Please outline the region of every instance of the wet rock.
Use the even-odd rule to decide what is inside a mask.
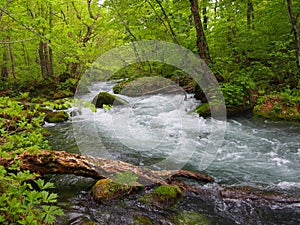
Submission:
[[[85,217],[81,217],[83,216],[79,217],[78,217],[71,220],[68,224],[84,225],[99,225],[99,223],[97,223]]]
[[[92,188],[91,193],[90,193],[94,200],[99,201],[108,201],[115,198],[119,197],[127,193],[131,189],[128,186],[115,182],[108,178],[104,179],[102,179],[96,182],[96,183]]]
[[[127,103],[126,101],[112,94],[105,92],[101,92],[97,95],[96,95],[92,101],[96,108],[103,108],[104,105],[115,105],[113,106],[120,105],[126,105]]]
[[[162,185],[153,190],[152,192],[141,197],[141,201],[147,204],[156,206],[160,208],[167,208],[172,206],[176,204],[178,201],[183,195],[183,194],[179,186],[175,185]]]
[[[48,112],[45,117],[44,120],[45,121],[49,123],[55,123],[67,121],[69,117],[67,112],[63,111],[56,111],[54,112]]]
[[[243,106],[234,106],[226,105],[226,116],[228,117],[232,117],[241,115],[245,114],[250,111],[253,107],[251,105]],[[200,117],[206,118],[211,117],[210,103],[204,103],[200,105],[195,109],[195,112],[199,114]],[[219,111],[218,110],[218,105],[215,105],[214,108],[215,112]],[[221,113],[223,109],[221,107],[220,110]]]
[[[173,219],[174,223],[172,224],[177,225],[212,225],[212,222],[207,218],[201,215],[200,213],[196,212],[182,212],[181,214],[177,216]]]

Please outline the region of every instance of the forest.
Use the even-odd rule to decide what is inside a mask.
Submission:
[[[54,111],[65,110],[72,107],[74,96],[81,78],[91,67],[97,58],[110,50],[129,43],[148,40],[155,40],[169,42],[182,46],[201,58],[211,70],[219,84],[224,97],[228,118],[250,114],[254,118],[261,118],[272,121],[283,121],[299,125],[300,117],[300,2],[296,0],[240,0],[236,1],[224,0],[103,0],[1,0],[0,7],[0,83],[0,163],[0,224],[54,224],[57,218],[65,213],[59,206],[59,193],[50,191],[56,187],[53,183],[42,177],[45,174],[22,169],[22,154],[40,154],[40,150],[53,150],[48,130],[43,126],[51,120],[46,118]],[[202,117],[209,118],[211,107],[199,85],[187,74],[173,66],[155,62],[144,62],[130,65],[114,74],[108,80],[122,80],[112,88],[117,95],[122,89],[139,78],[159,76],[176,82],[189,94],[202,102],[194,111]],[[58,120],[65,121],[70,116],[64,111]],[[8,165],[2,162],[17,159]],[[151,223],[137,222],[133,224],[153,224]],[[182,192],[176,189],[176,195]]]

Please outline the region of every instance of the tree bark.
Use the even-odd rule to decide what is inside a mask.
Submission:
[[[199,56],[207,63],[213,64],[209,53],[209,49],[207,44],[203,28],[202,23],[199,12],[198,1],[199,0],[190,0],[191,6],[191,12],[194,19],[194,24],[195,24],[197,40],[196,39],[197,48],[198,46]]]
[[[140,167],[120,161],[101,158],[84,155],[70,153],[63,151],[54,151],[40,150],[38,153],[32,154],[25,152],[17,155],[12,158],[4,158],[0,156],[0,164],[6,168],[8,168],[18,160],[22,162],[19,170],[29,170],[40,175],[51,174],[71,174],[94,178],[96,179],[109,178],[116,173],[130,171],[138,176],[137,183],[139,186],[143,186],[153,184],[164,184],[166,179],[169,179],[180,176],[205,182],[211,182],[214,180],[211,176],[194,172],[182,170],[176,171],[168,170],[156,171]]]
[[[253,29],[254,27],[252,23],[253,22],[254,18],[254,12],[253,14],[254,10],[252,2],[252,0],[248,0],[247,6],[248,4],[247,11],[247,21],[248,27]],[[252,24],[252,27],[251,25]]]
[[[294,13],[293,11],[292,2],[291,0],[287,0],[288,12],[292,27],[292,30],[294,34],[296,49],[296,61],[298,69],[299,71],[300,69],[300,42],[299,31],[297,25],[297,18]]]
[[[43,48],[43,43],[44,42],[40,41],[39,46],[38,53],[39,51],[39,61],[41,69],[41,74],[43,78],[44,78],[48,77],[46,76],[47,72],[45,58]]]

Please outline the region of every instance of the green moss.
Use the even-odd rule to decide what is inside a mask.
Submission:
[[[199,114],[200,117],[206,118],[210,116],[211,116],[210,108],[209,103],[204,103],[200,105],[195,109],[195,112]]]
[[[44,120],[47,122],[51,123],[55,123],[67,121],[69,117],[67,112],[63,111],[58,111],[56,112],[48,112],[45,117]]]
[[[129,191],[131,189],[128,186],[111,181],[113,180],[106,178],[108,179],[102,179],[96,182],[96,184],[92,187],[91,194],[93,198],[97,201],[108,201],[112,199],[116,198],[123,195]]]
[[[162,185],[153,190],[151,193],[145,195],[140,198],[140,201],[146,204],[151,205],[157,206],[161,208],[164,208],[173,206],[183,195],[182,191],[181,190],[178,186],[174,185]]]
[[[133,219],[133,225],[153,225],[153,223],[149,217],[145,216],[135,216]]]
[[[159,195],[164,197],[167,198],[175,198],[179,195],[182,195],[182,191],[180,189],[177,185],[163,185],[158,187],[152,192],[156,195]]]
[[[207,218],[201,215],[200,213],[196,212],[184,212],[174,218],[173,217],[174,223],[172,224],[177,225],[212,225],[212,222]]]

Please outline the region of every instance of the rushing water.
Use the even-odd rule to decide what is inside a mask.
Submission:
[[[186,169],[197,170],[202,169],[201,165],[206,159],[207,148],[212,140],[208,136],[214,129],[218,129],[217,121],[200,118],[190,111],[199,103],[189,95],[186,102],[183,95],[175,94],[171,95],[163,95],[145,96],[133,98],[121,96],[129,102],[129,106],[114,107],[110,110],[99,108],[95,114],[88,109],[83,109],[73,117],[73,131],[71,122],[47,126],[51,134],[50,138],[53,149],[69,151],[121,160],[142,166],[175,168],[184,164]],[[235,185],[256,187],[261,189],[278,191],[289,195],[300,196],[300,124],[287,122],[272,122],[245,116],[241,118],[229,119],[226,123],[226,130],[224,139],[216,152],[211,152],[215,159],[205,167],[205,171],[216,179],[215,184],[205,185],[212,194],[223,186]],[[60,194],[60,204],[65,210],[66,214],[59,219],[59,224],[83,224],[84,218],[103,224],[132,224],[135,217],[140,216],[147,216],[156,224],[180,224],[175,216],[182,212],[198,212],[210,220],[212,224],[300,224],[300,204],[259,203],[248,200],[220,200],[217,196],[208,198],[191,195],[186,197],[178,204],[176,209],[164,210],[149,208],[138,201],[140,193],[135,194],[103,204],[94,203],[88,196],[88,190],[94,183],[93,179],[62,175],[55,175],[48,178],[57,184],[57,190]],[[90,100],[100,91],[111,91],[113,83],[106,82],[95,85],[91,89],[91,93],[85,96],[85,100]],[[188,224],[201,224],[199,218]],[[169,160],[163,161],[170,156]]]

